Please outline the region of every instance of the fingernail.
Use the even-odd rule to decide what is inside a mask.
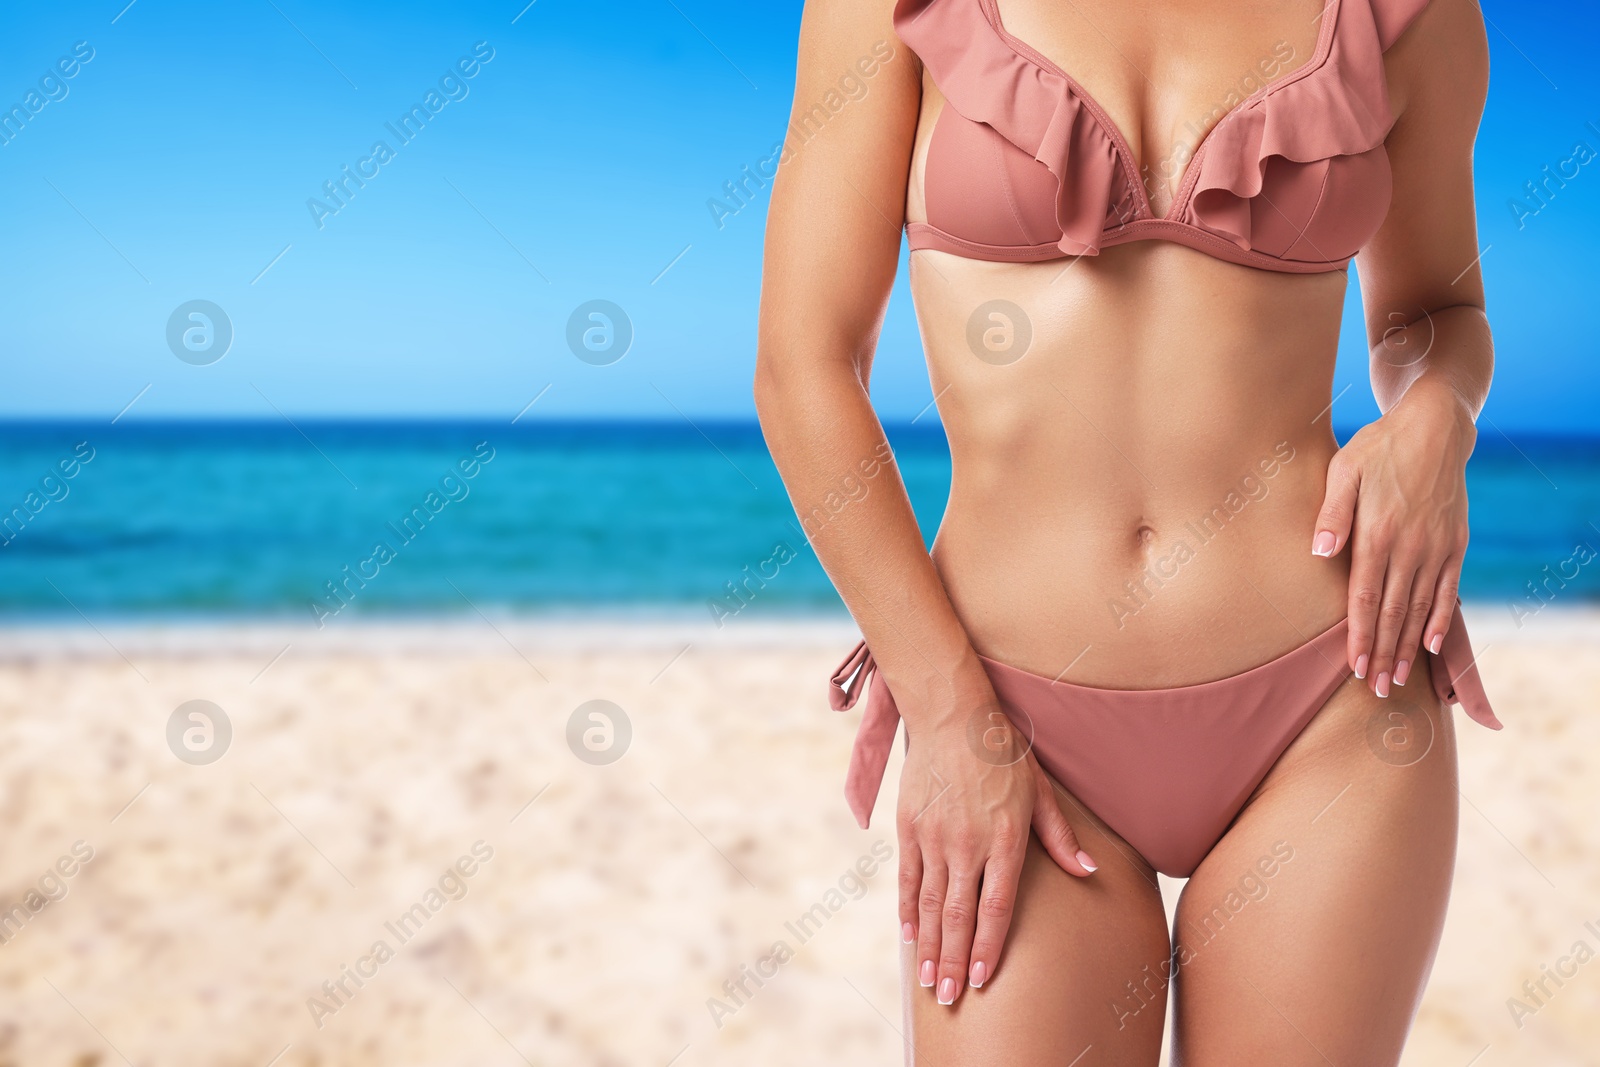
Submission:
[[[1379,673],[1376,680],[1375,689],[1376,695],[1382,698],[1387,698],[1390,694],[1390,673],[1386,671]]]
[[[953,1005],[956,993],[956,984],[953,978],[947,977],[940,982],[937,1000],[942,1005]]]
[[[902,942],[908,944],[915,942],[915,932],[913,927],[908,921],[902,925]]]
[[[1357,658],[1354,670],[1355,676],[1359,679],[1365,679],[1369,656],[1365,654],[1363,654]]]
[[[1089,855],[1084,850],[1079,850],[1075,857],[1082,867],[1091,873],[1097,870],[1097,866]]]
[[[1438,655],[1442,646],[1443,634],[1435,634],[1431,640],[1429,646],[1430,653]]]
[[[981,988],[987,976],[987,970],[984,962],[978,961],[973,964],[970,970],[969,979],[970,983],[973,988]]]
[[[1404,686],[1409,675],[1411,665],[1409,660],[1402,660],[1397,663],[1395,668],[1393,680],[1395,685],[1400,686]]]
[[[921,965],[919,977],[920,985],[925,988],[932,987],[934,983],[935,970],[932,960],[925,960]]]
[[[1329,531],[1321,531],[1315,537],[1312,549],[1313,555],[1324,557],[1332,556],[1337,539],[1335,534]]]

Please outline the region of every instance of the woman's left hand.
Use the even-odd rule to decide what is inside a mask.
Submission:
[[[1350,667],[1380,698],[1389,696],[1391,684],[1405,685],[1423,647],[1438,653],[1456,606],[1461,568],[1468,540],[1468,509],[1464,470],[1477,436],[1470,409],[1451,387],[1419,379],[1388,412],[1356,433],[1330,461],[1324,502],[1317,521],[1312,551],[1319,556],[1336,556],[1348,543],[1352,549],[1348,599]]]

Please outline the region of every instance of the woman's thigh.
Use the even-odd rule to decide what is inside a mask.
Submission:
[[[1221,1067],[1244,1063],[1296,1065],[1358,1064],[1375,1067],[1397,1063],[1435,955],[1448,899],[1456,847],[1458,798],[1455,743],[1449,709],[1435,700],[1423,671],[1410,686],[1380,700],[1353,678],[1340,688],[1272,770],[1237,821],[1188,882],[1177,909],[1173,1067]]]
[[[981,989],[965,989],[952,1007],[938,1005],[933,989],[917,985],[913,945],[902,946],[902,976],[908,1043],[907,1062],[928,1067],[1156,1067],[1165,1015],[1170,942],[1155,875],[1137,854],[1057,785],[1057,797],[1080,842],[1101,865],[1085,880],[1064,874],[1031,834],[1012,924],[996,973]]]

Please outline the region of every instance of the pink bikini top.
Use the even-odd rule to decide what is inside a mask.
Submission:
[[[1138,160],[1109,116],[1070,75],[1004,29],[995,0],[896,0],[893,23],[900,38],[919,56],[946,100],[928,146],[924,188],[928,222],[907,224],[911,249],[936,249],[983,261],[1038,261],[1097,253],[1103,247],[1146,239],[1170,240],[1235,263],[1284,273],[1342,270],[1382,225],[1391,198],[1391,173],[1384,142],[1393,124],[1382,57],[1425,6],[1428,0],[1327,0],[1314,57],[1277,80],[1260,87],[1225,113],[1194,149],[1167,215],[1156,217],[1138,173]]]

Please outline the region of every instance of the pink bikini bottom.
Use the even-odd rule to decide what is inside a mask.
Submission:
[[[1205,683],[1160,690],[1112,690],[1059,682],[981,657],[1002,706],[1045,770],[1159,870],[1172,877],[1188,877],[1218,842],[1279,757],[1348,675],[1346,648],[1348,620],[1343,620],[1310,642],[1242,674]],[[870,697],[855,740],[845,794],[860,826],[867,827],[900,719],[895,704],[863,641],[833,674],[830,701],[837,711],[853,707],[871,673]],[[1469,717],[1488,727],[1501,728],[1484,693],[1458,604],[1439,654],[1426,654],[1434,693],[1448,704],[1461,703]],[[1378,756],[1398,763],[1413,759],[1387,749],[1386,731],[1405,730],[1404,704],[1396,700],[1394,723],[1379,719],[1369,737]]]

